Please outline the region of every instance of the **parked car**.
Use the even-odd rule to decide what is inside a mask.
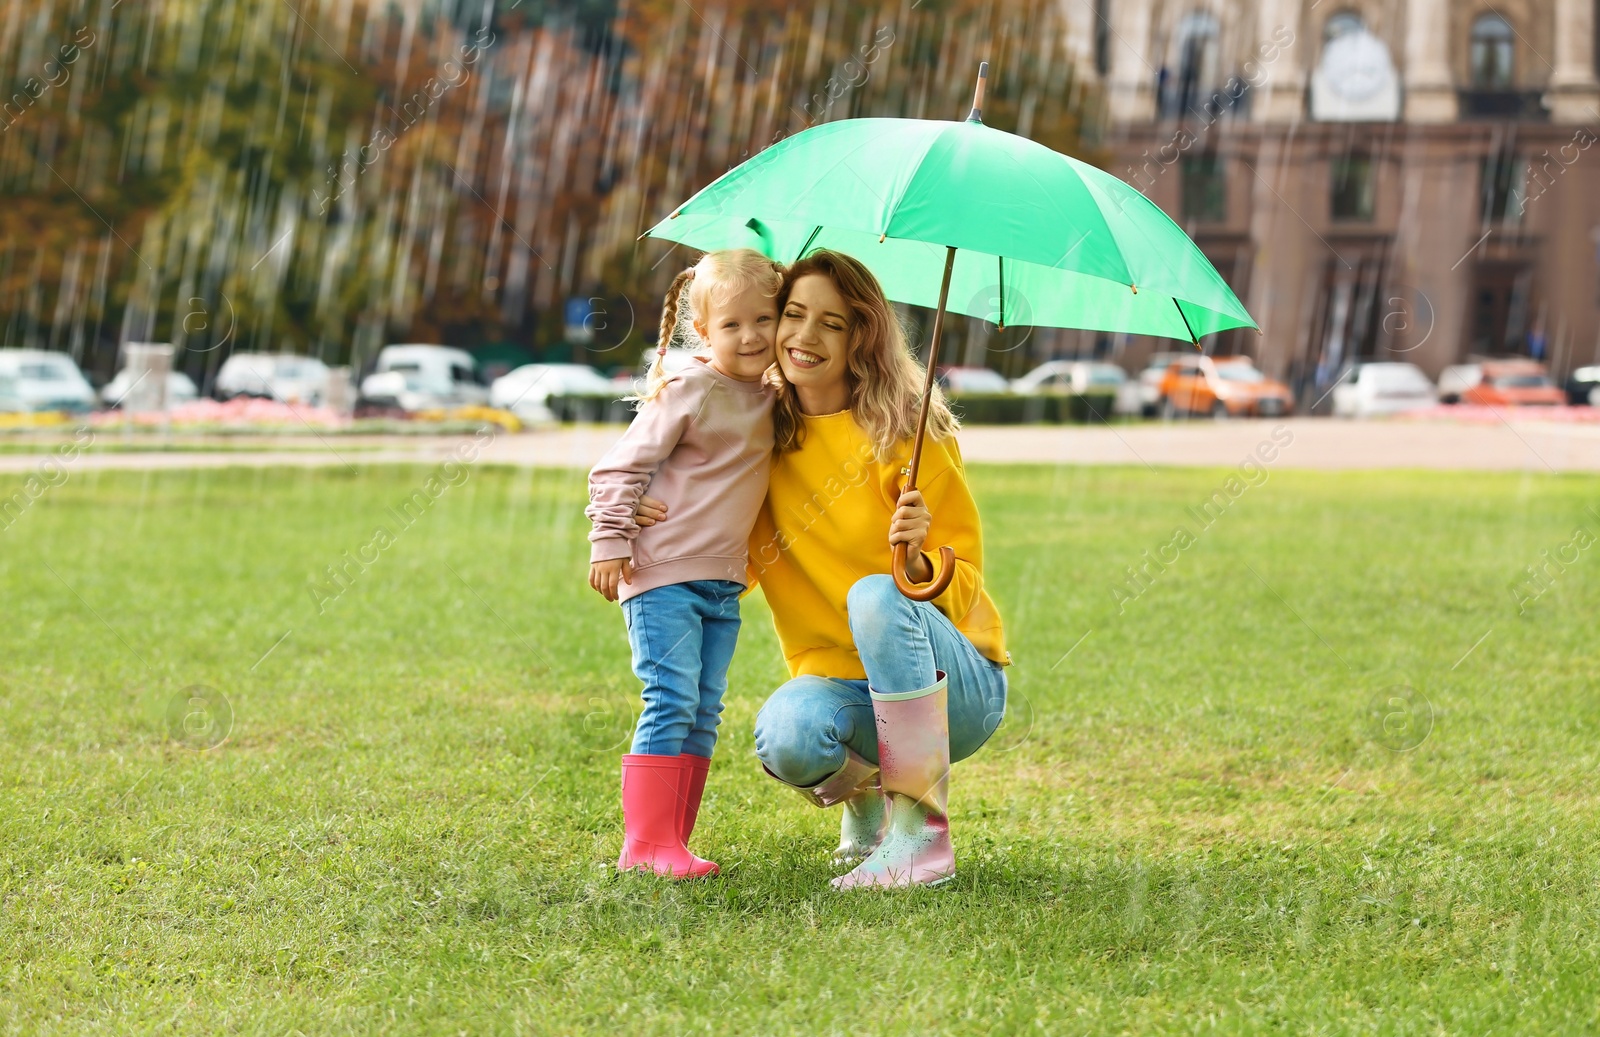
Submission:
[[[137,382],[137,377],[130,368],[125,367],[108,383],[100,391],[100,399],[107,407],[118,407]],[[173,371],[167,374],[166,402],[170,406],[189,402],[198,398],[198,387],[185,373]]]
[[[1559,406],[1566,402],[1567,394],[1552,381],[1544,365],[1530,359],[1510,358],[1458,365],[1446,368],[1440,375],[1439,396],[1444,403],[1462,403],[1486,406],[1507,406],[1530,405]]]
[[[1198,351],[1191,349],[1186,351],[1165,351],[1153,353],[1137,378],[1140,413],[1147,417],[1155,416],[1159,408],[1161,397],[1161,384],[1171,364],[1198,355]]]
[[[1359,363],[1337,383],[1332,394],[1334,416],[1349,418],[1365,418],[1433,407],[1438,403],[1438,396],[1433,384],[1419,368],[1409,363],[1385,362]]]
[[[1228,357],[1216,358],[1190,355],[1170,365],[1161,385],[1161,414],[1169,418],[1185,413],[1209,414],[1216,418],[1244,415],[1277,416],[1292,412],[1293,397],[1285,384],[1268,378],[1245,357]]]
[[[277,400],[282,402],[318,405],[322,402],[327,387],[328,367],[318,358],[289,354],[267,354],[235,353],[223,363],[218,371],[213,390],[218,399],[226,400],[241,396]]]
[[[618,399],[632,388],[607,378],[596,369],[585,365],[564,363],[550,364],[535,363],[521,366],[496,380],[490,388],[490,402],[492,406],[511,410],[519,419],[530,424],[553,421],[556,417],[547,404],[550,397],[568,395],[601,396]]]
[[[0,375],[0,414],[7,413],[25,413],[28,409],[18,392],[16,386],[16,379],[6,375]]]
[[[1107,362],[1075,360],[1048,361],[1012,382],[1013,391],[1022,394],[1057,393],[1088,394],[1107,394],[1114,397],[1112,413],[1133,415],[1140,413],[1139,388],[1119,365]]]
[[[1576,406],[1586,404],[1595,405],[1596,392],[1600,392],[1600,365],[1576,368],[1569,376],[1565,386],[1568,404]]]
[[[1479,383],[1482,378],[1482,365],[1478,363],[1467,363],[1448,366],[1442,370],[1437,383],[1438,394],[1442,403],[1452,405],[1460,402],[1462,394]]]
[[[941,388],[951,393],[1008,393],[1012,391],[1011,383],[1000,373],[986,367],[949,365],[939,367],[936,371],[936,379]]]
[[[490,390],[480,381],[472,355],[464,350],[433,344],[397,344],[384,347],[379,353],[373,372],[362,380],[360,388],[363,401],[372,405],[394,407],[408,411],[480,405],[490,402]]]
[[[72,358],[64,353],[29,349],[0,350],[0,378],[10,382],[11,392],[19,409],[25,411],[65,411],[81,413],[93,410],[97,402],[94,391]]]

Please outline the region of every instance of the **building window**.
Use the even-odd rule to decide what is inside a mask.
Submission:
[[[1513,29],[1505,19],[1496,14],[1483,14],[1474,21],[1471,32],[1469,50],[1471,84],[1476,90],[1505,90],[1511,87],[1513,80]]]
[[[1351,11],[1341,11],[1330,16],[1324,26],[1323,37],[1324,45],[1339,37],[1365,28],[1364,20],[1358,13]]]
[[[1337,221],[1370,221],[1374,218],[1375,167],[1370,155],[1347,154],[1333,159],[1331,163],[1331,206],[1332,218]]]
[[[1096,70],[1100,76],[1105,77],[1110,71],[1110,0],[1094,0],[1094,8],[1096,19],[1094,30],[1094,58]]]
[[[1169,60],[1158,73],[1161,113],[1166,116],[1183,117],[1192,114],[1200,114],[1203,108],[1214,108],[1216,103],[1213,97],[1218,83],[1219,24],[1216,18],[1207,12],[1197,11],[1184,15],[1178,22],[1174,36],[1174,49]]]
[[[1225,222],[1227,217],[1226,188],[1222,162],[1215,153],[1183,157],[1180,163],[1182,216],[1185,222]]]
[[[1482,206],[1482,218],[1484,225],[1505,221],[1519,223],[1524,206],[1524,196],[1527,173],[1527,161],[1507,152],[1486,157],[1481,162],[1480,190]]]

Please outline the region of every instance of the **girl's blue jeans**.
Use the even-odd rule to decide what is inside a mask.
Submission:
[[[655,587],[622,602],[632,652],[634,673],[643,683],[643,709],[633,734],[632,753],[674,756],[687,753],[708,758],[712,757],[728,674],[740,626],[739,594],[745,589],[739,582],[712,579]]]
[[[912,601],[901,594],[888,574],[874,574],[858,580],[847,594],[847,615],[855,646],[868,676],[866,680],[802,675],[779,686],[762,708],[756,721],[755,750],[760,761],[783,782],[808,788],[820,783],[844,765],[846,746],[873,763],[878,763],[877,734],[869,687],[883,693],[915,691],[933,685],[937,670],[947,673],[950,756],[952,763],[970,756],[989,738],[1004,717],[1008,681],[1003,666],[986,658],[932,603]]]

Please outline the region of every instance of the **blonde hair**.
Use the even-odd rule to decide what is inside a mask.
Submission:
[[[694,266],[680,272],[672,281],[663,304],[656,356],[648,372],[644,391],[624,398],[641,404],[657,397],[667,384],[666,353],[680,325],[683,296],[687,293],[689,314],[692,321],[707,323],[712,306],[752,288],[774,297],[779,295],[782,285],[782,267],[752,248],[707,251]]]
[[[845,254],[821,248],[787,268],[778,301],[781,312],[796,281],[809,274],[828,275],[849,309],[846,376],[853,418],[867,431],[879,464],[893,461],[901,445],[915,435],[926,369],[914,359],[903,330],[875,276],[857,260]],[[800,449],[804,434],[804,420],[794,389],[785,382],[780,385],[773,413],[776,450],[780,453]],[[952,414],[939,386],[934,384],[926,432],[934,439],[949,438],[961,427],[958,419]]]

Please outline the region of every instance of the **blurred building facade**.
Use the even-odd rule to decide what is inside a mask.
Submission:
[[[1262,333],[1230,332],[1203,343],[1211,353],[1249,353],[1265,371],[1292,380],[1305,403],[1319,396],[1352,358],[1415,362],[1431,375],[1471,354],[1522,354],[1544,359],[1558,375],[1576,365],[1600,362],[1600,147],[1597,0],[1242,0],[1066,0],[1076,63],[1103,86],[1112,170],[1141,189],[1189,232],[1259,321]],[[1136,367],[1145,352],[1171,343],[1125,339],[1111,344],[1121,362]]]

